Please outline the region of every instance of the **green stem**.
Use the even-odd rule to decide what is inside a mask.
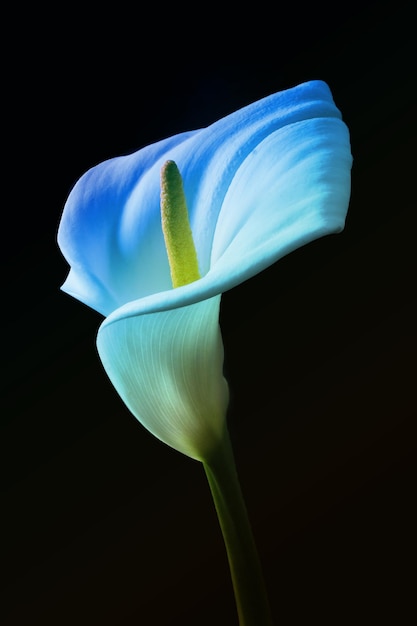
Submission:
[[[258,555],[249,521],[236,470],[233,452],[227,429],[224,438],[220,445],[209,458],[203,463],[212,494],[226,547],[239,619],[239,626],[272,626],[272,620]]]

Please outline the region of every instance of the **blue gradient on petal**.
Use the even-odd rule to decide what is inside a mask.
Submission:
[[[71,274],[62,288],[106,316],[122,306],[123,316],[128,311],[158,310],[180,306],[221,293],[252,276],[296,248],[316,238],[342,230],[349,202],[351,157],[348,132],[327,85],[321,81],[312,81],[265,98],[227,116],[204,129],[181,134],[146,147],[131,155],[111,159],[86,173],[71,192],[65,207],[59,231],[58,242],[71,267]],[[183,177],[193,234],[203,278],[190,286],[172,291],[168,263],[160,223],[159,190],[161,165],[168,159],[176,161]]]

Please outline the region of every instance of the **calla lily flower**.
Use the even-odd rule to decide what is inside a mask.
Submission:
[[[221,294],[258,273],[292,251],[316,239],[343,230],[350,196],[351,155],[348,130],[325,82],[311,81],[255,102],[202,129],[186,132],[152,144],[128,155],[110,159],[87,172],[72,189],[64,209],[58,235],[58,243],[71,268],[62,289],[105,316],[98,333],[97,346],[104,368],[127,406],[146,428],[167,444],[193,458],[203,460],[209,456],[224,431],[229,389],[222,373],[223,349],[218,319]],[[167,161],[175,162],[181,175],[190,225],[198,261],[199,277],[188,284],[173,288],[160,214],[161,170]]]

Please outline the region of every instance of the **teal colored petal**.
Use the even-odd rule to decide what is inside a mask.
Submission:
[[[58,242],[72,269],[63,289],[106,315],[130,302],[145,300],[138,308],[148,310],[170,306],[181,306],[218,293],[246,279],[296,247],[328,232],[340,231],[346,214],[350,187],[350,151],[348,134],[327,85],[321,81],[312,81],[267,97],[223,118],[205,129],[176,136],[143,149],[134,154],[111,160],[94,168],[81,179],[68,198],[59,230]],[[182,175],[202,279],[190,290],[167,294],[171,287],[169,270],[160,221],[159,190],[161,165],[168,159],[176,161]],[[289,182],[312,196],[314,179],[322,186],[316,191],[321,198],[314,203],[311,231],[307,233],[309,218],[298,221],[281,235],[275,231],[286,223],[282,202],[290,197],[288,209],[296,206],[289,193],[280,193],[279,188]],[[307,172],[308,160],[304,151],[315,148],[311,137],[315,129],[326,134],[324,143],[318,145],[319,154],[312,164],[313,177]],[[283,172],[286,151],[294,156],[288,160],[291,171]],[[298,167],[293,167],[298,154],[304,162]],[[300,123],[299,132],[284,132]],[[342,176],[333,176],[340,167],[346,168]],[[318,224],[317,213],[324,215],[323,225]],[[324,159],[323,150],[330,152],[334,158]],[[251,241],[249,224],[256,224]],[[322,127],[313,123],[328,120]],[[334,215],[334,224],[328,220],[330,213]],[[340,192],[340,200],[335,204],[334,199]],[[266,182],[275,190],[269,193]],[[244,171],[251,179],[243,180]],[[291,143],[301,140],[300,146]],[[321,166],[322,177],[317,176]]]
[[[190,306],[140,316],[114,318],[112,323],[104,322],[99,331],[97,341],[98,350],[105,369],[111,381],[127,406],[144,427],[168,445],[194,459],[203,460],[222,437],[228,401],[228,387],[223,375],[223,347],[218,320],[220,296]]]

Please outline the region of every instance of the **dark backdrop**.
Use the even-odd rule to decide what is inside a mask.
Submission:
[[[225,348],[225,366],[232,392],[229,420],[240,477],[262,561],[276,624],[288,626],[317,622],[323,625],[407,623],[415,602],[410,570],[415,558],[412,553],[415,434],[415,176],[415,63],[410,3],[385,3],[286,5],[257,2],[250,6],[225,4],[185,8],[178,5],[129,9],[120,4],[92,13],[75,6],[23,11],[8,21],[9,37],[4,55],[3,177],[2,314],[3,409],[1,418],[2,472],[2,610],[6,626],[236,625],[235,608],[224,547],[202,467],[152,438],[129,414],[105,376],[95,350],[95,335],[102,317],[58,290],[68,271],[54,240],[66,195],[83,171],[106,158],[122,154],[174,133],[203,126],[256,99],[312,78],[326,79],[350,129],[354,159],[351,205],[345,231],[300,249],[255,278],[223,295],[221,317]]]

